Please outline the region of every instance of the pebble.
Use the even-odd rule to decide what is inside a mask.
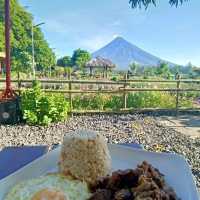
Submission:
[[[146,150],[160,152],[176,153],[181,154],[185,157],[190,165],[198,187],[200,187],[200,138],[193,139],[180,133],[179,133],[172,128],[166,127],[152,116],[148,116],[135,114],[126,114],[122,115],[108,115],[74,116],[70,118],[65,122],[53,124],[48,127],[30,126],[21,124],[13,126],[9,125],[5,126],[0,124],[0,149],[9,146],[36,145],[48,145],[50,149],[55,144],[61,144],[63,137],[67,132],[79,129],[89,129],[98,131],[105,135],[109,143],[130,143],[134,142],[142,144]]]

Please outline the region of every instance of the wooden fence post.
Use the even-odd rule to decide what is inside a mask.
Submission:
[[[125,91],[127,84],[127,77],[128,79],[127,72],[124,77],[124,85],[123,90],[124,88],[123,102],[123,106],[125,110],[127,107],[127,92]]]
[[[176,90],[177,88],[176,93],[176,114],[178,117],[179,111],[179,97],[180,83],[180,74],[177,74],[176,77],[177,82],[177,86]]]
[[[21,86],[20,73],[18,71],[17,75],[17,79],[18,77],[17,82],[19,92],[19,96],[21,96]]]
[[[69,84],[69,89],[70,93],[69,91],[69,96],[70,110],[70,114],[72,114],[73,106],[72,92],[71,94],[72,87],[71,76],[71,75],[68,76]]]

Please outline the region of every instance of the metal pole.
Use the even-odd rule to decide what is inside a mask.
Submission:
[[[32,38],[32,65],[33,77],[35,80],[35,56],[34,43],[34,26],[32,22],[32,28],[31,32]]]
[[[36,79],[36,75],[35,62],[35,54],[34,39],[34,28],[42,25],[46,23],[43,22],[36,25],[33,25],[33,21],[32,23],[32,27],[31,31],[32,39],[32,67],[33,75],[34,79]]]

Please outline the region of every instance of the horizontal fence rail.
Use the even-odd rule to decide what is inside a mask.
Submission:
[[[198,79],[189,79],[171,80],[161,80],[143,79],[129,79],[125,80],[125,79],[118,81],[102,81],[96,80],[98,81],[90,80],[60,80],[42,79],[37,79],[42,83],[66,83],[83,84],[101,84],[120,85],[125,83],[123,82],[130,83],[138,83],[136,82],[145,83],[178,83],[176,82],[185,83],[199,83],[200,85],[200,80]],[[13,79],[12,82],[15,83],[19,82],[20,81],[22,83],[31,83],[35,80],[33,79],[24,79],[16,80],[18,79]],[[4,83],[5,81],[5,79],[0,79],[0,83]]]
[[[134,89],[135,88],[131,88],[129,89],[110,90],[60,90],[62,89],[57,90],[49,89],[42,89],[43,92],[50,93],[65,93],[78,94],[87,93],[91,94],[95,93],[99,94],[100,93],[111,93],[109,94],[115,93],[113,94],[117,93],[132,92],[146,92],[151,91],[151,92],[155,91],[160,92],[177,92],[175,91],[184,92],[200,92],[200,89],[167,89],[158,89],[142,88],[143,89],[138,88]],[[23,89],[14,89],[14,91],[19,92],[21,92],[25,90]],[[3,91],[3,89],[0,89],[0,91]]]
[[[187,92],[200,92],[200,81],[199,79],[186,79],[166,80],[132,79],[127,79],[127,75],[123,80],[116,81],[100,80],[70,80],[72,79],[65,80],[39,79],[42,85],[42,91],[49,93],[61,93],[69,95],[70,107],[71,111],[77,113],[77,111],[73,109],[73,94],[112,94],[118,94],[123,95],[123,106],[122,111],[127,109],[127,97],[128,93],[133,92],[170,92],[176,94],[176,104],[174,109],[178,114],[179,108],[179,99],[180,93]],[[22,80],[24,79],[14,79],[12,81],[15,91],[21,93],[24,89],[29,88],[34,80],[28,79]],[[146,86],[142,88],[138,87],[138,83],[144,83],[148,84],[155,83],[159,83],[174,84],[173,88],[149,88]],[[115,87],[113,88],[106,89],[102,88],[92,89],[84,88],[74,89],[78,84],[80,88],[81,87],[86,85],[99,87],[106,86]],[[189,84],[190,88],[185,87],[181,88],[181,84]],[[5,83],[5,79],[0,79],[1,86]],[[191,86],[190,84],[196,84],[196,88]],[[54,88],[43,88],[47,86],[52,87],[53,84]],[[55,89],[56,85],[60,87]],[[0,90],[3,91],[3,86]],[[68,89],[62,88],[64,86]]]

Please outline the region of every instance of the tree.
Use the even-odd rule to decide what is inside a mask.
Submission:
[[[137,71],[140,66],[138,63],[134,62],[130,64],[129,67],[131,71],[135,76],[137,72]]]
[[[163,62],[164,63],[159,63],[161,64],[157,67],[156,74],[160,76],[165,78],[169,78],[171,74],[170,71],[169,67],[167,63]]]
[[[200,68],[198,67],[193,67],[193,71],[195,75],[195,79],[197,77],[200,77]]]
[[[155,74],[155,67],[147,67],[146,69],[145,67],[144,74],[146,74],[148,76],[154,76]]]
[[[70,67],[66,67],[64,68],[65,76],[69,77],[68,78],[69,80],[71,78],[72,68]]]
[[[189,74],[190,79],[191,78],[195,75],[194,71],[194,67],[190,61],[184,68],[184,72],[185,74]]]
[[[143,6],[147,9],[150,4],[153,4],[155,6],[157,5],[157,1],[155,0],[129,0],[130,5],[131,3],[132,8],[136,8],[139,7],[139,8],[143,7]],[[190,1],[188,0],[168,0],[168,1],[171,6],[175,6],[177,7],[178,5],[184,3],[182,2]]]
[[[83,69],[83,68],[87,61],[88,62],[91,58],[91,57],[90,53],[85,50],[78,49],[74,51],[73,55],[71,61],[72,59],[72,64],[73,66],[77,66],[79,69]]]
[[[174,75],[179,74],[180,74],[182,70],[182,67],[179,65],[175,65],[174,67],[173,65],[173,69],[172,67],[170,71],[172,72],[170,73],[173,73]]]
[[[65,56],[57,60],[57,66],[67,67],[71,67],[72,65],[72,61],[70,56]]]
[[[32,57],[27,53],[29,52],[21,51],[22,52],[18,51],[17,54],[18,54],[15,60],[13,60],[12,65],[13,63],[13,68],[16,72],[20,73],[18,72],[30,73],[32,68]]]
[[[32,59],[32,50],[31,31],[33,20],[33,16],[24,9],[18,2],[18,0],[11,0],[11,55],[11,59],[12,69],[18,69],[26,71],[29,66],[29,70],[31,70],[31,66],[29,63],[31,57]],[[34,29],[34,36],[35,56],[35,60],[37,69],[47,69],[55,64],[55,55],[45,39],[39,27]],[[4,43],[4,0],[0,0],[0,51],[5,50]]]

